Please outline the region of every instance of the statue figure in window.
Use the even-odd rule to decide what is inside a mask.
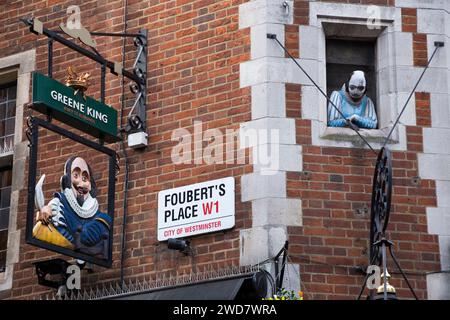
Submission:
[[[347,120],[349,120],[355,125],[360,128],[373,129],[377,128],[378,122],[374,105],[371,99],[366,95],[367,89],[367,84],[364,72],[357,70],[352,73],[349,79],[342,87],[340,91],[334,91],[331,96],[331,100],[337,108],[341,111],[345,118],[329,103],[328,108],[328,126],[333,127],[343,127],[347,126]]]

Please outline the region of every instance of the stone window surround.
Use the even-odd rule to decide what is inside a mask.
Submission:
[[[8,231],[8,238],[6,264],[6,268],[5,272],[0,273],[0,291],[11,289],[13,276],[14,264],[19,261],[20,236],[20,230],[17,230],[17,221],[19,198],[19,191],[24,188],[26,158],[28,157],[28,143],[23,141],[22,128],[23,130],[23,105],[29,102],[31,83],[31,72],[35,70],[35,58],[36,54],[35,49],[0,58],[0,78],[6,74],[16,73],[17,79],[16,116],[15,123],[14,150],[13,154],[3,154],[0,158],[3,161],[9,161],[13,165],[9,224]]]
[[[392,7],[380,7],[379,29],[372,30],[371,38],[376,38],[376,58],[378,102],[377,109],[380,129],[371,130],[361,129],[360,133],[369,141],[374,148],[380,148],[405,102],[409,94],[408,92],[398,92],[396,87],[397,67],[412,67],[412,35],[401,31],[401,9]],[[318,76],[317,83],[326,93],[326,33],[323,25],[351,25],[357,28],[366,28],[366,22],[370,15],[365,5],[310,3],[310,26],[300,26],[300,59],[314,60]],[[362,142],[355,132],[348,128],[337,128],[327,127],[327,101],[318,91],[315,87],[302,85],[302,118],[312,120],[312,145],[355,148],[363,146]],[[408,105],[398,125],[394,131],[388,145],[392,150],[407,150],[405,125],[416,125],[414,95]],[[395,52],[402,46],[401,52]],[[301,50],[301,48],[310,48],[310,50]]]

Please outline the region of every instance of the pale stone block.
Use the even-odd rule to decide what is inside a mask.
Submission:
[[[272,144],[295,144],[296,142],[295,120],[287,118],[263,118],[254,120],[240,124],[239,139],[241,148],[246,148],[269,143]]]
[[[270,57],[262,58],[245,62],[240,64],[240,87],[242,88],[268,82],[293,83],[296,84],[312,84],[308,78],[291,59]],[[312,60],[297,60],[299,63],[313,79],[317,79],[317,63]]]
[[[35,63],[36,49],[26,51],[0,58],[0,69],[7,68],[15,66],[19,66],[18,75],[29,73],[35,70]]]
[[[267,225],[279,225],[298,226],[302,226],[302,204],[300,199],[267,198],[252,201],[252,222],[254,227],[261,227]]]
[[[396,7],[413,8],[428,8],[437,9],[448,8],[448,0],[396,0],[395,3]]]
[[[286,107],[285,88],[285,84],[281,83],[274,83],[265,83],[253,86],[252,89],[252,120],[268,117],[277,117],[284,118],[286,115]]]
[[[405,92],[399,92],[395,94],[384,94],[380,96],[379,103],[377,107],[379,126],[381,128],[385,128],[390,126],[394,123],[405,104],[410,94]],[[415,95],[412,95],[399,121],[401,124],[408,125],[416,125]]]
[[[13,265],[7,265],[6,268],[5,272],[1,273],[0,274],[0,292],[6,290],[8,290],[12,288],[13,270],[14,270]]]
[[[394,31],[387,27],[377,39],[377,68],[380,70],[384,68],[395,66],[413,66],[413,47],[412,34]]]
[[[436,181],[436,185],[437,205],[439,207],[450,207],[450,181]]]
[[[444,270],[450,270],[450,236],[439,236],[439,243],[440,255],[441,269]]]
[[[240,256],[240,265],[252,265],[273,257],[284,247],[285,242],[287,239],[287,232],[286,227],[258,227],[256,228],[246,229],[240,231],[240,241],[241,245]]]
[[[428,233],[443,236],[450,236],[450,208],[441,207],[435,208],[428,207],[426,210],[427,214]]]
[[[278,172],[271,175],[262,175],[258,173],[253,173],[242,176],[241,181],[241,200],[242,202],[272,197],[277,198],[286,198],[286,172]]]
[[[438,94],[434,93],[430,95],[431,111],[432,127],[443,127],[450,128],[450,113],[449,94]]]
[[[319,48],[321,41],[318,41],[320,36],[319,33],[323,33],[322,29],[313,26],[309,26],[301,25],[299,31],[300,56],[301,59],[311,59],[316,60],[325,61],[323,50],[319,50]]]
[[[450,273],[433,273],[426,276],[427,280],[427,284],[428,300],[450,300],[450,292],[448,284],[450,283]]]
[[[266,144],[265,144],[261,145],[258,145],[252,148],[252,163],[254,167],[254,172],[258,172],[262,174],[272,174],[278,171],[285,171],[298,172],[302,171],[302,147],[299,145]]]
[[[443,154],[450,155],[450,128],[446,129],[442,128],[423,128],[423,135],[424,153],[430,153]],[[446,163],[450,164],[450,160]],[[448,161],[448,156],[447,159]],[[448,167],[447,170],[448,172]]]
[[[293,23],[293,0],[253,0],[255,1],[250,1],[239,6],[239,27],[240,29],[266,23],[289,24]],[[287,3],[287,8],[282,4]]]
[[[17,80],[17,89],[16,106],[21,106],[24,104],[28,103],[30,100],[30,89],[29,91],[31,84],[31,73],[22,73],[24,74],[19,74]]]
[[[388,32],[388,29],[385,29],[382,33],[377,39],[376,54],[377,52],[377,69],[380,70],[389,67],[393,65],[393,44],[394,36],[392,32]]]
[[[417,29],[418,33],[433,34],[445,34],[445,29],[444,12],[440,10],[418,9],[417,12]]]
[[[413,46],[412,33],[395,32],[393,33],[395,48],[395,52],[394,56],[396,65],[399,66],[413,66]]]
[[[316,87],[312,86],[301,86],[301,97],[302,99],[301,104],[302,118],[304,119],[319,120],[319,114],[322,109],[326,110],[327,106],[327,101],[325,97],[321,95],[319,91]]]
[[[419,171],[419,176],[425,179],[444,180],[450,180],[450,155],[430,154],[418,154]],[[426,145],[424,142],[424,146]]]
[[[17,230],[12,232],[8,232],[8,242],[7,247],[8,245],[7,256],[7,264],[13,264],[18,262],[19,260],[20,244],[20,240],[21,230]]]
[[[240,230],[240,265],[253,265],[270,258],[269,254],[268,245],[269,238],[268,231],[264,228],[253,228],[249,229]]]
[[[430,67],[426,72],[421,82],[417,88],[416,92],[444,93],[447,93],[447,70],[442,68],[438,68]],[[400,67],[396,69],[397,71],[397,90],[401,92],[409,92],[413,89],[423,70],[423,68],[414,68]]]
[[[276,256],[279,252],[284,246],[287,239],[287,230],[285,226],[273,226],[275,227],[270,227],[268,228],[269,238],[269,256],[272,257]]]
[[[284,25],[278,24],[260,24],[262,25],[251,26],[251,59],[256,59],[269,56],[276,57],[284,57],[285,53],[281,46],[273,39],[268,39],[267,36],[268,33],[276,35],[278,40],[284,45],[285,41],[285,34]]]

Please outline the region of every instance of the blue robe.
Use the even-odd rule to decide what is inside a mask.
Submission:
[[[75,235],[79,229],[81,229],[80,238],[82,244],[87,247],[94,247],[100,244],[102,240],[109,238],[109,230],[112,223],[112,218],[107,214],[97,211],[91,218],[82,218],[72,209],[63,193],[56,193],[53,195],[61,201],[64,218],[62,221],[68,226],[66,227],[60,225],[56,227],[61,234],[73,244],[75,241]]]

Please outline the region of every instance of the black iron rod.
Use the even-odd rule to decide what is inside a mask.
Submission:
[[[43,28],[43,34],[68,47],[89,58],[101,64],[101,65],[105,64],[113,73],[114,71],[114,63],[108,60],[107,60],[96,54],[79,46],[71,41],[64,38],[57,33],[46,28]],[[129,79],[134,81],[137,83],[142,84],[143,80],[138,77],[131,72],[127,71],[128,70],[123,69],[122,74]],[[21,19],[25,24],[31,27],[33,26],[32,20],[28,20]]]
[[[53,38],[49,37],[51,38],[48,38],[48,76],[49,78],[53,78]]]
[[[384,274],[383,281],[383,287],[384,287],[383,291],[384,291],[383,295],[383,299],[386,300],[387,300],[387,265],[386,246],[384,242],[384,240],[382,243],[382,250],[383,268],[383,276]]]
[[[102,64],[101,67],[101,101],[104,105],[105,101],[105,97],[106,83],[106,68],[105,64]]]
[[[98,32],[88,32],[92,35],[97,36],[103,36],[122,37],[143,37],[143,35],[142,34],[138,34],[118,33]],[[51,31],[59,34],[63,34],[64,32],[60,30],[51,30]]]
[[[129,165],[128,156],[125,145],[124,141],[123,118],[124,111],[125,107],[125,79],[123,74],[121,78],[122,86],[121,99],[120,122],[120,130],[122,138],[121,145],[122,150],[124,157],[124,164],[125,170],[124,175],[123,202],[122,206],[123,210],[121,234],[120,273],[120,285],[122,289],[124,282],[124,264],[125,260],[126,240],[126,230],[128,210],[128,195],[129,173]],[[123,14],[124,26],[124,33],[128,32],[127,31],[128,25],[127,19],[128,7],[128,1],[124,0],[124,10]],[[124,37],[122,40],[122,66],[125,67],[126,58],[126,40]]]
[[[352,130],[358,134],[358,135],[372,151],[376,154],[378,154],[372,147],[364,137],[354,128],[354,124],[344,116],[344,115],[331,100],[327,95],[310,76],[301,66],[296,60],[284,46],[277,38],[275,34],[267,34],[268,39],[274,39],[283,49],[294,62],[302,71],[313,84],[319,91],[336,110],[346,121],[348,125]]]
[[[389,247],[390,254],[393,259],[394,262],[405,280],[409,288],[413,295],[416,300],[419,300],[407,278],[405,274],[399,264],[393,252],[391,247]]]
[[[280,289],[283,285],[283,284],[285,269],[286,263],[288,251],[289,242],[287,241],[285,242],[284,251],[282,265],[282,267],[280,273],[279,279],[280,283]]]
[[[386,145],[393,132],[408,104],[413,95],[422,79],[425,73],[429,67],[431,62],[433,59],[437,51],[441,46],[437,45],[434,51],[427,64],[419,78],[409,96],[406,102],[396,120],[394,124],[384,142],[383,147]]]

